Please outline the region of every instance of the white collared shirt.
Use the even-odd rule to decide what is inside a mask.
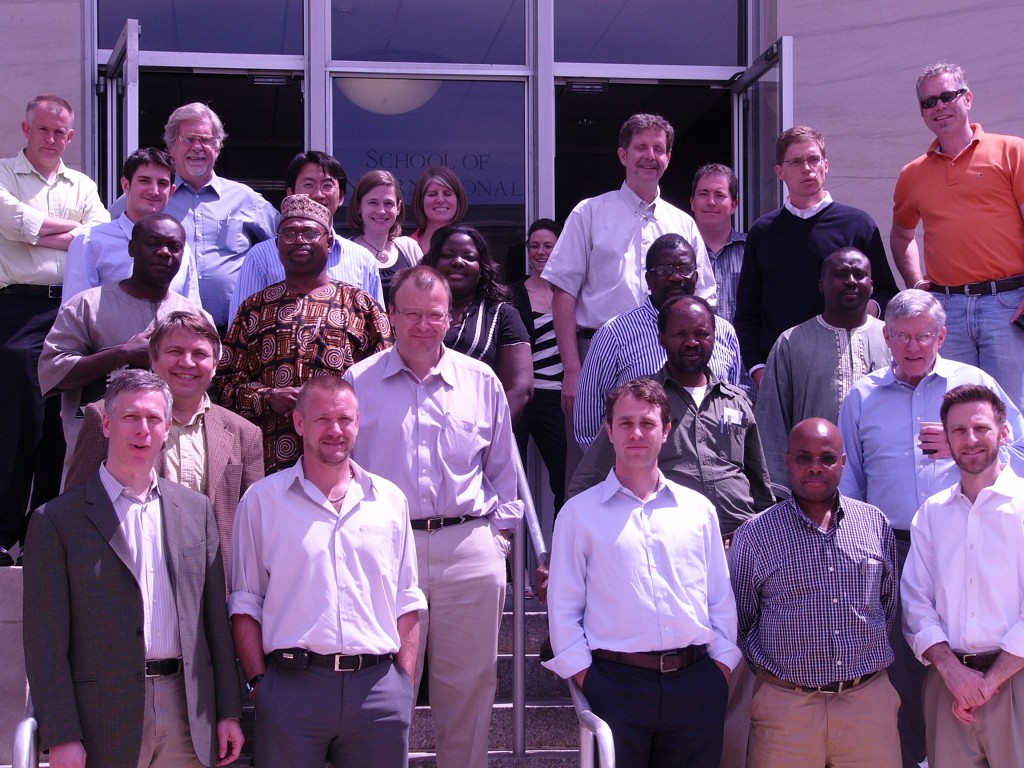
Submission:
[[[264,652],[298,646],[319,654],[388,654],[399,650],[398,617],[427,607],[425,598],[417,583],[416,555],[405,497],[394,484],[351,463],[354,474],[339,512],[305,475],[301,458],[297,464],[258,481],[246,491],[237,508],[231,545],[229,614],[248,614],[261,624]]]
[[[549,629],[555,657],[543,665],[565,679],[590,666],[592,649],[626,652],[661,651],[708,643],[710,656],[734,669],[742,658],[737,645],[737,613],[717,517],[713,505],[702,495],[666,480],[659,470],[658,489],[644,502],[620,484],[613,469],[602,483],[570,499],[559,513],[554,530],[548,598]]]
[[[937,643],[948,642],[951,649],[968,653],[982,653],[1000,649],[1024,658],[1024,485],[1024,481],[1008,466],[1003,468],[994,484],[982,490],[973,504],[962,492],[959,483],[930,497],[913,518],[911,549],[905,565],[901,585],[904,635],[919,659],[925,650]]]
[[[180,658],[182,654],[179,638],[175,598],[169,573],[162,518],[162,504],[155,472],[151,473],[151,484],[144,498],[137,497],[131,489],[124,486],[108,471],[104,461],[99,470],[100,478],[117,515],[135,564],[135,575],[142,593],[144,618],[144,631],[147,661]]]
[[[797,208],[792,204],[788,195],[786,197],[784,203],[784,207],[795,216],[802,219],[808,219],[816,215],[822,210],[833,202],[830,193],[826,191],[822,200],[806,209],[801,209]]]

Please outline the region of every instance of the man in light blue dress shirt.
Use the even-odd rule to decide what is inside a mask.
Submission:
[[[276,232],[279,216],[272,205],[247,185],[218,176],[213,169],[227,136],[220,118],[205,104],[194,102],[175,109],[164,128],[164,140],[176,166],[175,188],[164,211],[182,222],[196,264],[202,305],[211,315],[222,333],[226,330],[229,306],[245,254],[255,243],[272,239]],[[111,215],[116,216],[124,211],[125,199],[123,195],[111,207]]]

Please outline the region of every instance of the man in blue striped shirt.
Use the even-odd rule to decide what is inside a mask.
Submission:
[[[802,421],[791,431],[785,459],[793,495],[737,529],[729,557],[739,622],[738,643],[757,676],[750,711],[749,768],[819,768],[823,765],[869,765],[879,768],[900,768],[902,761],[896,721],[900,700],[885,671],[894,658],[887,637],[896,615],[896,540],[883,514],[875,507],[840,495],[837,490],[845,461],[842,437],[835,424],[815,418]]]
[[[634,379],[652,377],[666,364],[665,351],[658,339],[658,313],[663,304],[674,296],[695,294],[698,281],[697,256],[684,237],[670,233],[655,239],[647,253],[645,275],[650,294],[638,308],[617,316],[600,328],[594,336],[582,368],[573,413],[575,439],[583,451],[587,450],[603,427],[605,416],[605,398],[612,389]],[[712,372],[720,381],[740,386],[743,371],[738,340],[731,323],[716,315],[714,322],[716,340],[709,365]]]

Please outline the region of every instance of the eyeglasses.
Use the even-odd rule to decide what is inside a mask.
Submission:
[[[800,454],[792,457],[793,461],[798,465],[803,466],[810,466],[817,460],[823,467],[831,467],[836,465],[839,460],[838,456],[831,454],[827,454],[820,456],[815,456],[804,454]]]
[[[696,266],[693,264],[688,264],[677,262],[676,263],[647,268],[645,272],[652,272],[658,276],[664,278],[677,274],[686,279],[692,277],[696,272]]]
[[[952,102],[967,92],[967,88],[961,88],[955,91],[947,91],[943,92],[937,96],[931,96],[919,101],[922,110],[932,109],[940,101],[945,104]]]
[[[791,168],[802,168],[806,165],[813,169],[818,167],[824,159],[822,156],[813,155],[811,156],[794,158],[787,160],[785,160],[783,164]]]
[[[425,312],[421,310],[394,310],[395,314],[401,317],[403,321],[411,325],[419,325],[425,318],[430,325],[438,326],[443,324],[449,320],[449,314],[438,311],[431,311]]]
[[[210,136],[188,135],[190,136],[179,135],[177,138],[178,143],[190,147],[197,144],[201,145],[205,148],[214,148],[218,144],[218,140],[215,136]]]
[[[920,346],[930,346],[936,339],[939,335],[934,332],[926,332],[914,335],[908,334],[904,332],[893,332],[889,334],[889,338],[901,346],[907,345],[912,339],[917,341]]]
[[[312,228],[298,230],[285,230],[277,232],[277,239],[287,244],[293,244],[298,240],[305,244],[310,244],[315,243],[327,235],[326,233]]]

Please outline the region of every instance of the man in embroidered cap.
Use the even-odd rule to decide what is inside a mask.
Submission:
[[[293,428],[291,416],[301,384],[318,375],[342,375],[350,365],[390,346],[391,328],[386,314],[368,292],[329,277],[326,270],[331,228],[331,212],[306,194],[286,196],[281,207],[281,220],[276,239],[286,279],[250,296],[241,304],[224,341],[220,367],[216,383],[221,403],[261,426],[264,436],[264,454],[267,474],[294,464],[301,452],[301,443]]]

